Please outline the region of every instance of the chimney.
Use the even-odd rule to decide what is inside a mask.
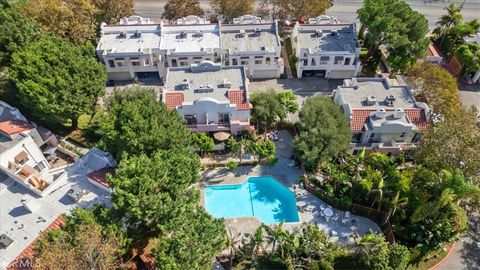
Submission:
[[[394,115],[393,113],[395,119],[401,119],[403,116],[404,118],[405,112],[402,108],[397,108],[396,110],[395,108]]]
[[[385,117],[386,111],[384,108],[378,108],[375,112],[375,114],[374,114],[377,118],[382,119]]]

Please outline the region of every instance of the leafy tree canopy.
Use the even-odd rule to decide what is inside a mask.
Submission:
[[[160,150],[152,153],[150,158],[145,155],[123,157],[114,177],[110,177],[108,181],[115,188],[112,195],[113,209],[118,212],[118,217],[123,217],[127,228],[127,233],[135,239],[142,239],[143,237],[154,236],[160,233],[164,233],[172,229],[176,219],[184,218],[195,207],[199,197],[197,191],[188,187],[199,180],[200,163],[197,155],[186,149]]]
[[[369,47],[368,58],[376,52],[380,45],[385,45],[390,54],[387,60],[392,69],[402,71],[415,63],[417,59],[422,58],[425,54],[430,41],[426,35],[428,32],[428,23],[425,16],[415,11],[403,0],[364,0],[362,8],[357,11],[359,19],[362,25],[361,36],[366,28],[368,32],[366,40]]]
[[[202,16],[204,15],[204,10],[201,8],[199,0],[168,0],[164,8],[164,12],[161,17],[170,20],[174,20],[191,15]]]
[[[114,233],[104,231],[102,227],[96,222],[90,212],[83,210],[78,210],[72,214],[74,217],[72,221],[69,216],[66,219],[66,225],[60,229],[49,232],[44,239],[33,247],[36,253],[35,264],[35,269],[65,269],[69,270],[84,269],[97,269],[101,270],[120,269],[125,266],[122,261],[122,252],[118,238]]]
[[[325,12],[331,5],[329,0],[303,0],[295,1],[273,0],[275,6],[276,4],[277,13],[276,17],[281,19],[298,20],[302,17],[309,18],[313,18],[325,14]]]
[[[219,16],[224,20],[229,21],[233,20],[233,18],[237,18],[244,15],[253,13],[254,9],[255,0],[210,0],[210,4],[215,13]]]
[[[459,168],[465,171],[466,175],[474,175],[480,171],[480,157],[478,154],[480,147],[480,129],[476,126],[477,116],[477,112],[475,108],[466,109],[460,108],[454,115],[435,125],[435,127],[428,130],[424,135],[415,153],[416,159],[424,165],[437,171],[443,168]]]
[[[456,51],[456,54],[464,65],[465,70],[467,73],[471,73],[476,72],[480,69],[480,45],[474,42],[469,42],[469,43],[461,45],[460,45]]]
[[[11,57],[13,53],[22,49],[27,45],[41,38],[43,34],[42,30],[31,20],[23,16],[13,9],[5,7],[5,8],[0,9],[0,66],[10,65],[11,61]]]
[[[407,73],[409,77],[412,81],[415,87],[415,92],[417,100],[427,103],[435,113],[439,113],[446,117],[450,117],[459,111],[462,105],[461,103],[456,80],[447,70],[433,63],[424,62],[422,63],[418,63],[409,69]]]
[[[269,157],[275,155],[275,145],[272,141],[268,140],[263,140],[265,141],[261,141],[257,142],[256,147],[256,152],[260,158],[264,158]]]
[[[266,131],[269,128],[273,126],[273,124],[277,118],[278,112],[282,109],[274,89],[262,92],[258,92],[251,95],[251,102],[253,107],[252,112],[252,117],[257,126],[257,129],[261,127]]]
[[[114,24],[118,22],[121,18],[129,16],[135,14],[133,9],[134,5],[134,0],[92,0],[97,8],[98,12],[96,16],[96,23],[99,24],[103,22],[110,24]]]
[[[282,92],[277,94],[277,98],[280,105],[280,109],[277,114],[279,118],[283,121],[288,113],[292,113],[292,114],[298,111],[299,106],[295,99],[297,99],[295,95],[292,91],[285,91],[287,92]]]
[[[329,97],[323,96],[315,96],[307,99],[300,113],[301,121],[301,129],[299,135],[295,138],[293,148],[297,156],[304,161],[305,165],[308,170],[316,170],[318,166],[321,162],[328,161],[346,150],[349,145],[351,136],[349,125],[339,107]]]
[[[76,128],[79,116],[92,110],[99,96],[103,94],[106,80],[106,72],[104,66],[97,61],[93,54],[93,46],[76,47],[64,40],[56,37],[45,37],[36,42],[30,44],[23,50],[13,54],[9,77],[15,85],[18,92],[18,97],[22,105],[36,115],[45,119],[54,117],[64,120],[68,119],[72,120],[72,128]]]
[[[152,91],[147,89],[135,88],[127,92],[115,95],[108,105],[107,111],[99,120],[100,130],[106,149],[120,159],[122,153],[135,154],[143,153],[149,156],[159,149],[180,149],[186,147],[190,144],[191,134],[185,127],[182,119],[176,111],[170,111],[162,103],[157,101]]]
[[[215,146],[215,144],[213,138],[208,135],[204,132],[197,132],[192,134],[192,142],[193,146],[199,149],[200,149],[201,153],[207,152],[213,150]]]

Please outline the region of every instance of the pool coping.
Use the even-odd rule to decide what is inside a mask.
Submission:
[[[207,187],[224,186],[232,186],[241,185],[247,182],[249,178],[256,177],[270,177],[290,191],[293,195],[295,200],[295,204],[297,209],[297,213],[299,221],[295,222],[283,222],[283,224],[295,225],[299,225],[303,223],[300,213],[301,212],[298,204],[296,192],[282,182],[278,180],[276,176],[270,175],[261,175],[263,176],[255,175],[248,175],[243,181],[236,183],[223,184],[207,185],[199,186],[201,194],[201,203],[207,213],[213,217],[213,215],[208,212],[206,208],[205,197],[205,190]],[[273,225],[277,225],[282,222],[276,223],[269,223],[271,224],[264,223],[254,216],[239,216],[241,217],[221,218],[227,220],[244,219],[251,218],[257,220],[260,224]]]

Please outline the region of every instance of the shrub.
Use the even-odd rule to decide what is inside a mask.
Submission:
[[[277,163],[278,161],[278,157],[274,155],[270,156],[267,159],[267,164],[269,165],[273,165]]]
[[[238,167],[238,163],[237,162],[233,160],[229,160],[228,162],[227,160],[226,167],[229,171],[233,171],[234,170]]]

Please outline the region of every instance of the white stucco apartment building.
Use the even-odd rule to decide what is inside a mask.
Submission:
[[[338,23],[336,19],[328,16],[320,16],[309,20],[307,24],[296,23],[292,31],[291,41],[292,43],[292,49],[297,58],[296,66],[297,76],[299,78],[306,76],[316,76],[335,79],[356,77],[361,69],[361,63],[359,59],[360,47],[356,35],[356,28],[354,23],[348,24]]]
[[[428,120],[430,111],[426,104],[416,101],[409,87],[400,85],[394,80],[379,78],[354,78],[344,80],[344,84],[338,87],[333,94],[334,101],[339,104],[349,122],[352,133],[351,150],[355,153],[363,149],[394,153],[409,149],[415,146],[419,141],[422,135],[422,131],[426,130],[429,126]]]
[[[193,64],[189,67],[172,67],[168,68],[162,95],[162,100],[169,109],[174,109],[183,117],[188,128],[192,131],[196,131],[213,132],[224,131],[236,134],[241,131],[251,129],[250,122],[250,113],[251,105],[249,101],[249,83],[243,66],[230,66],[222,67],[220,63],[214,63],[210,61],[204,61],[199,64]]]
[[[224,65],[245,65],[248,78],[277,78],[283,73],[284,67],[282,58],[280,57],[281,49],[277,23],[266,23],[256,17],[247,15],[235,19],[232,25],[211,24],[208,20],[194,16],[190,16],[178,19],[176,24],[167,25],[163,23],[155,24],[148,20],[137,16],[122,19],[117,25],[101,24],[101,35],[98,41],[97,54],[106,67],[109,80],[117,81],[126,80],[135,80],[145,78],[165,78],[167,68],[187,66],[205,61],[210,61]]]

